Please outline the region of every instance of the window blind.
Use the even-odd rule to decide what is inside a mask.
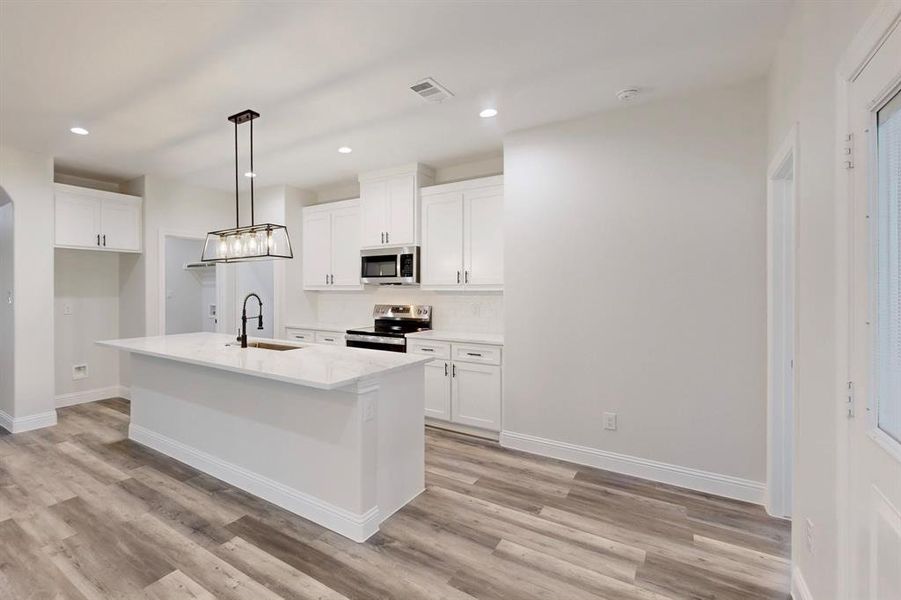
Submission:
[[[901,443],[901,92],[877,113],[877,133],[878,187],[876,235],[876,322],[874,374],[877,405],[877,426]]]

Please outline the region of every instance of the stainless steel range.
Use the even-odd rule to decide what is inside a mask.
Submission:
[[[432,307],[428,305],[390,305],[378,304],[373,308],[374,325],[370,327],[346,330],[346,345],[352,347],[366,348],[397,352],[406,352],[406,334],[431,329],[431,321]]]

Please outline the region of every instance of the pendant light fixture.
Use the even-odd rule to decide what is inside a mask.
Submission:
[[[255,174],[253,162],[253,121],[260,116],[257,112],[248,109],[227,118],[234,124],[235,136],[235,192],[236,226],[232,228],[208,232],[201,260],[208,263],[225,262],[239,262],[280,258],[294,258],[286,226],[269,223],[256,224],[254,218],[254,182]],[[250,225],[240,226],[238,150],[238,125],[250,122],[250,205]]]

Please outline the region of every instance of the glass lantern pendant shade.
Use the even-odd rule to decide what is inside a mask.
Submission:
[[[239,262],[261,260],[269,260],[277,258],[294,258],[286,226],[270,223],[254,224],[254,177],[250,179],[251,224],[241,227],[239,214],[238,125],[250,122],[250,172],[254,172],[253,167],[253,120],[261,116],[256,112],[249,109],[228,117],[228,120],[234,123],[235,133],[235,204],[236,226],[232,228],[209,232],[204,246],[201,261],[210,263],[223,262]]]

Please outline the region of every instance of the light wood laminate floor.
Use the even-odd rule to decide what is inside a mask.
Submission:
[[[363,545],[355,543],[126,439],[129,406],[125,400],[113,399],[59,410],[59,426],[17,435],[0,434],[0,599],[122,598],[177,599],[185,598],[448,599],[740,599],[788,598],[790,529],[787,522],[768,518],[761,507],[502,449],[495,444],[431,430],[427,434],[427,491],[383,524],[381,531]]]

